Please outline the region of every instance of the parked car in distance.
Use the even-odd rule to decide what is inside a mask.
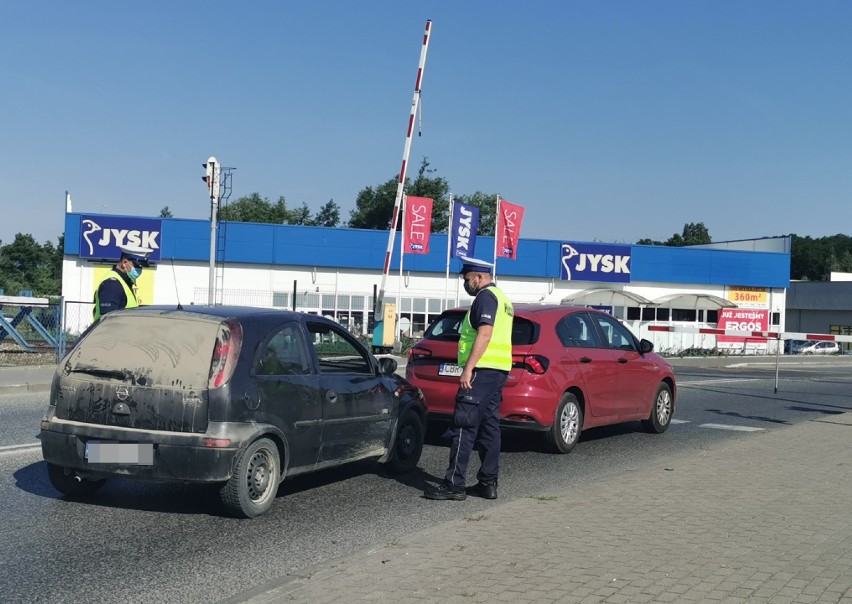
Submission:
[[[840,348],[837,342],[831,341],[804,341],[801,345],[796,348],[796,354],[840,354]]]
[[[282,479],[374,456],[395,472],[413,471],[421,457],[427,414],[420,392],[395,372],[398,363],[392,358],[375,359],[351,333],[333,321],[315,315],[256,308],[194,306],[187,310],[170,307],[146,307],[109,313],[84,334],[59,365],[53,379],[48,410],[41,424],[42,451],[51,483],[59,492],[76,497],[95,493],[109,477],[219,484],[219,495],[227,512],[238,517],[254,517],[270,509]]]
[[[670,363],[653,352],[653,344],[647,340],[639,340],[621,323],[609,314],[588,307],[518,304],[515,308],[512,339],[513,365],[504,390],[500,413],[502,427],[542,432],[547,449],[566,454],[574,447],[584,429],[640,419],[650,432],[663,433],[668,427],[675,409],[676,381]],[[423,339],[409,349],[406,378],[423,392],[430,419],[451,420],[461,370],[456,363],[460,328],[466,309],[445,310],[430,326]]]

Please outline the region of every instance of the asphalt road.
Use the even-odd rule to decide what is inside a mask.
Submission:
[[[443,521],[485,511],[495,503],[473,498],[463,502],[432,502],[419,497],[424,482],[437,480],[445,469],[447,449],[432,429],[418,472],[399,479],[386,474],[377,462],[367,461],[285,482],[270,513],[253,520],[235,520],[221,515],[214,490],[206,487],[163,485],[112,479],[95,498],[85,502],[64,500],[49,485],[36,437],[47,395],[0,396],[0,600],[7,602],[123,601],[188,602],[224,600],[281,576],[296,577],[321,561],[336,558],[373,545],[392,543],[401,536]],[[733,439],[749,438],[756,430],[782,430],[796,422],[852,410],[852,358],[837,357],[828,359],[786,360],[776,394],[773,359],[757,359],[742,367],[727,359],[682,360],[675,364],[680,386],[675,422],[663,436],[644,433],[638,423],[587,431],[569,455],[542,454],[538,440],[530,435],[507,433],[504,437],[499,503],[596,480]]]

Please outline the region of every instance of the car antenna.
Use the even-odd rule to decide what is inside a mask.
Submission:
[[[170,259],[170,264],[172,269],[173,275],[173,279],[175,287],[176,292],[177,306],[177,310],[183,310],[182,306],[179,299],[179,289],[177,283],[176,275],[174,267],[173,256]]]

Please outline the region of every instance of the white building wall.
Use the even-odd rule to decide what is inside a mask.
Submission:
[[[218,269],[216,303],[265,307],[284,306],[274,302],[285,296],[291,308],[294,280],[298,297],[316,293],[312,300],[331,295],[363,296],[363,310],[354,311],[349,327],[356,326],[366,334],[366,318],[373,292],[381,283],[381,272],[317,267],[230,264]],[[621,285],[594,282],[564,281],[558,279],[503,276],[498,273],[496,280],[512,302],[557,304],[565,298],[587,290],[608,287],[637,294],[652,301],[671,294],[706,294],[726,299],[727,287],[640,282]],[[402,316],[416,313],[412,308],[425,299],[432,303],[426,310],[431,318],[443,306],[469,305],[470,297],[463,291],[461,279],[453,272],[447,280],[444,274],[405,272],[401,280],[398,272],[389,274],[386,283],[386,299],[395,302],[400,292],[403,300]],[[143,299],[144,304],[171,305],[208,304],[210,267],[207,263],[182,261],[173,263],[166,261],[145,270],[153,277],[153,300]],[[66,330],[78,334],[91,323],[91,303],[95,286],[95,265],[73,256],[66,256],[63,265],[62,293],[66,303]],[[691,348],[714,348],[717,344],[714,335],[659,332],[649,332],[649,321],[626,320],[626,307],[616,307],[615,312],[639,337],[651,340],[657,350],[670,352]],[[785,289],[771,289],[768,295],[770,312],[780,313],[782,326],[784,321]],[[669,322],[663,324],[711,326],[716,324]]]

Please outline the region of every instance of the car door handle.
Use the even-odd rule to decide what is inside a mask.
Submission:
[[[582,357],[579,359],[581,363],[588,363],[592,362],[592,359],[589,357]]]
[[[623,358],[618,358],[618,362],[622,364],[626,364],[628,361],[627,359],[622,357]]]
[[[333,404],[337,402],[338,398],[338,396],[336,392],[332,390],[328,390],[326,393],[326,400],[331,404]]]

